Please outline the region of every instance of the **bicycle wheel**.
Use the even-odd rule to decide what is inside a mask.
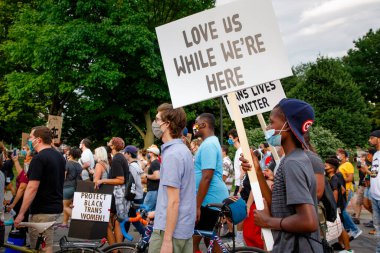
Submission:
[[[236,250],[232,252],[236,253],[267,253],[267,251],[265,251],[259,248],[251,247],[238,247],[234,249]]]
[[[62,252],[62,253],[66,252],[75,253],[99,253],[104,252],[98,249],[79,248],[72,248],[70,249],[63,249],[55,252],[57,253]]]
[[[124,242],[126,243],[117,243],[109,246],[103,249],[102,248],[102,252],[107,253],[113,253],[115,250],[115,252],[126,253],[137,253],[138,251],[136,248],[136,244],[134,243]]]

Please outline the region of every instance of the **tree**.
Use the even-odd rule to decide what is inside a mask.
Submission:
[[[343,142],[338,139],[336,135],[329,130],[324,128],[320,126],[312,126],[310,132],[310,137],[311,143],[315,148],[319,156],[323,159],[325,159],[333,155],[335,155],[337,149],[340,148],[345,148],[345,146]]]
[[[380,98],[379,94],[380,86],[380,29],[373,31],[371,28],[363,37],[358,39],[354,41],[354,48],[350,49],[347,54],[343,59],[344,62],[348,70],[351,74],[355,82],[359,85],[360,89],[366,100],[375,103],[380,103]]]
[[[368,117],[368,105],[361,93],[359,87],[353,80],[351,76],[345,68],[341,60],[321,57],[314,63],[309,64],[306,69],[301,72],[296,74],[299,79],[299,83],[288,92],[288,97],[292,97],[302,99],[309,103],[314,107],[316,115],[316,123],[326,129],[330,130],[349,147],[354,147],[357,145],[364,145],[367,141],[368,132],[370,131],[370,123]]]
[[[72,1],[36,0],[34,5],[24,5],[16,20],[9,30],[8,40],[4,42],[1,48],[12,66],[12,70],[7,72],[6,80],[12,99],[20,100],[27,95],[40,110],[40,114],[45,120],[48,114],[64,116],[64,138],[79,138],[79,134],[91,134],[93,140],[101,142],[113,135],[124,137],[129,136],[131,132],[140,134],[144,141],[144,146],[149,146],[153,141],[151,126],[151,115],[158,105],[169,100],[169,96],[154,27],[213,6],[213,1],[176,1],[172,2],[150,1],[121,1],[117,0],[105,1]],[[127,137],[128,141],[136,141],[135,137]]]

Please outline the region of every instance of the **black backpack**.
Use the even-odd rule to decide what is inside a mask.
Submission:
[[[329,183],[328,179],[325,176],[325,187],[323,195],[321,199],[322,204],[323,203],[325,210],[325,214],[326,220],[330,222],[334,222],[336,220],[337,216],[337,204],[334,197],[333,192]]]
[[[129,170],[128,176],[128,180],[126,181],[125,190],[125,199],[128,201],[133,201],[135,199],[136,193],[136,186],[134,178],[131,172]],[[134,161],[131,163],[136,162],[136,163],[138,162]]]

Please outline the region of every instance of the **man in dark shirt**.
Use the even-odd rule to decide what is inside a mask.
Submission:
[[[119,243],[123,241],[123,236],[120,227],[120,222],[121,222],[128,217],[128,212],[130,207],[130,203],[125,199],[125,183],[128,178],[129,174],[129,168],[128,163],[122,152],[124,148],[125,144],[122,138],[118,137],[113,137],[108,144],[111,149],[111,153],[113,156],[112,162],[108,179],[102,179],[97,181],[97,187],[99,187],[103,184],[113,185],[114,187],[112,202],[111,207],[111,217],[109,222],[109,226],[107,232],[107,239],[110,246],[115,243]],[[111,231],[113,227],[114,231]]]
[[[27,174],[29,182],[25,191],[22,205],[19,213],[15,220],[16,227],[22,221],[27,210],[30,206],[30,222],[47,222],[56,221],[63,210],[63,188],[65,168],[65,160],[62,155],[51,146],[52,140],[52,134],[49,128],[45,126],[33,127],[28,142],[32,152],[34,150],[38,152],[33,158],[30,164],[29,169]],[[45,252],[53,252],[54,229],[51,227],[45,232],[46,240],[46,247],[42,250]],[[33,247],[36,243],[38,235],[36,229],[29,229],[30,237],[30,242]]]
[[[147,149],[148,155],[148,159],[151,161],[150,166],[148,169],[148,174],[146,174],[147,186],[147,193],[144,200],[144,206],[146,207],[147,211],[154,211],[156,207],[157,197],[160,180],[160,163],[158,159],[158,155],[160,154],[160,151],[156,145],[152,145]]]

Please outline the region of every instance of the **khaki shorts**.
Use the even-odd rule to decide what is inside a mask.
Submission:
[[[357,197],[356,200],[356,205],[358,205],[359,206],[363,204],[364,193],[365,187],[363,186],[359,186],[356,192]]]
[[[193,243],[192,238],[186,239],[179,239],[173,238],[173,252],[176,253],[193,253]],[[149,253],[159,253],[161,249],[161,244],[162,246],[164,235],[164,231],[160,230],[154,230],[151,237],[149,245]]]
[[[29,216],[29,222],[41,223],[46,222],[50,222],[55,221],[59,218],[60,214],[34,214]],[[53,247],[54,233],[54,225],[47,230],[43,233],[46,238],[45,242],[46,244],[45,248],[41,250],[44,251],[49,247]],[[34,248],[37,242],[37,239],[39,235],[37,231],[33,228],[29,228],[30,243],[31,247],[33,247]]]

